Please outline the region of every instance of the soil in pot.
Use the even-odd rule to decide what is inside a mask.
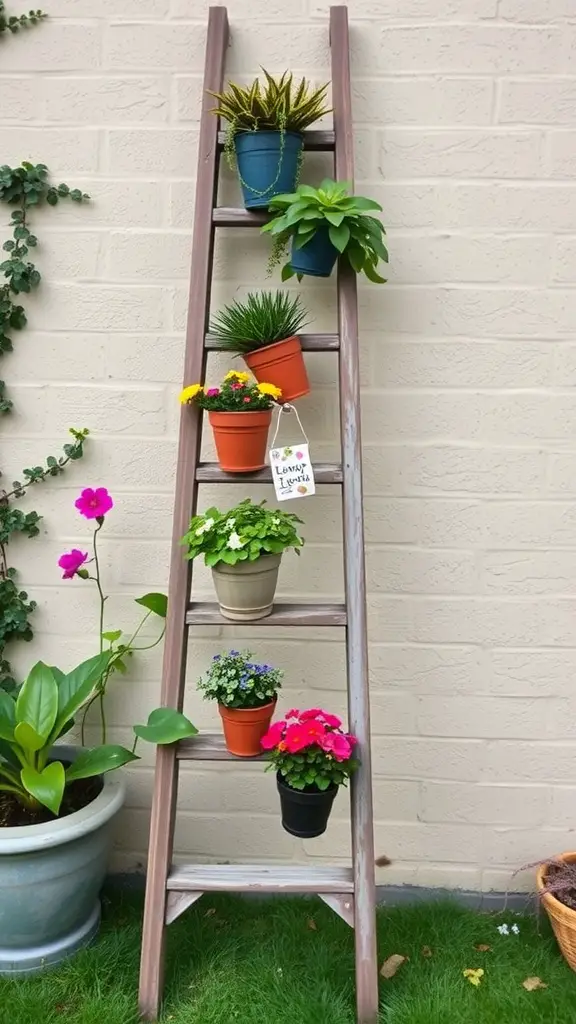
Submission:
[[[290,834],[300,838],[313,838],[322,835],[326,830],[334,799],[337,793],[338,788],[335,784],[323,792],[314,787],[309,787],[303,790],[296,790],[290,787],[278,772],[277,777],[277,785],[280,796],[282,815],[282,827]]]
[[[209,411],[209,421],[213,431],[219,464],[223,471],[235,473],[253,472],[265,467],[267,439],[272,416],[272,409],[248,412]]]
[[[295,336],[290,338],[265,346],[244,355],[244,359],[257,381],[261,383],[270,383],[281,389],[282,396],[278,399],[279,403],[291,402],[310,393],[310,387],[299,338]]]
[[[55,816],[47,807],[39,806],[34,812],[22,806],[11,793],[0,793],[0,827],[16,827],[40,824],[60,819],[83,808],[96,799],[103,787],[102,779],[98,777],[76,780],[66,787],[59,814]]]
[[[303,138],[301,134],[289,131],[282,133],[277,131],[236,132],[234,139],[238,172],[243,195],[244,204],[247,209],[267,208],[271,199],[277,195],[293,192],[295,188],[303,145]]]
[[[262,754],[260,741],[268,730],[276,705],[276,700],[256,708],[230,708],[219,704],[218,708],[222,719],[226,746],[230,753],[242,757],[252,757]]]

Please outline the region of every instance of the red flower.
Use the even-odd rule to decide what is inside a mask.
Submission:
[[[301,712],[299,717],[301,722],[307,721],[311,719],[316,719],[322,717],[324,714],[322,710],[323,709],[313,708]]]
[[[302,725],[295,723],[288,727],[285,737],[285,742],[287,750],[291,753],[296,753],[311,745],[315,742],[308,734],[306,729]]]
[[[279,721],[272,724],[267,732],[261,740],[261,745],[264,750],[271,750],[281,741],[285,725],[284,721]]]
[[[85,488],[75,503],[75,506],[84,517],[88,519],[99,519],[104,517],[113,507],[113,501],[106,488],[100,487],[95,490],[89,488]]]
[[[310,720],[303,724],[304,731],[308,736],[312,742],[319,742],[326,732],[326,728],[323,723],[315,720]]]
[[[323,719],[327,726],[337,729],[342,726],[342,720],[337,716],[324,712],[322,712]]]
[[[250,396],[248,396],[243,399],[244,403],[248,403],[252,400]]]
[[[300,711],[297,709],[291,709],[286,713],[285,718],[288,719],[299,718],[300,716]]]
[[[245,384],[242,382],[237,381],[237,382],[231,384],[231,389],[234,390],[239,390],[244,388]]]

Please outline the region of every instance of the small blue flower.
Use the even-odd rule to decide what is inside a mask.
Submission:
[[[239,656],[239,652],[235,650],[231,650],[230,653],[231,656]]]
[[[212,660],[214,661],[218,661],[221,659],[221,655],[217,654],[215,655],[214,655]]]
[[[240,688],[244,690],[248,688],[248,683],[244,680],[242,679],[240,682]]]

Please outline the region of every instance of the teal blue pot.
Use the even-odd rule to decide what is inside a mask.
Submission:
[[[293,244],[291,254],[290,265],[296,273],[309,276],[322,277],[330,277],[338,256],[338,251],[330,241],[328,227],[320,227],[309,242],[300,248],[296,249]]]
[[[300,134],[293,132],[282,133],[274,131],[256,131],[254,132],[240,132],[234,135],[234,143],[238,170],[245,208],[250,209],[267,208],[271,199],[277,195],[294,192],[296,187],[300,157],[304,141]]]

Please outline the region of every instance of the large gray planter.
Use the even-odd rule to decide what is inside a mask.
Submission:
[[[0,829],[0,975],[13,976],[35,972],[58,963],[89,943],[98,930],[100,918],[99,893],[105,876],[111,844],[113,819],[123,804],[126,786],[119,771],[103,776],[103,789],[96,799],[81,810],[55,821],[37,825]],[[72,760],[78,748],[63,746],[58,751],[65,757]]]
[[[222,616],[234,621],[253,621],[269,616],[272,611],[282,554],[261,556],[254,561],[241,561],[232,566],[220,561],[212,570],[214,584]]]

